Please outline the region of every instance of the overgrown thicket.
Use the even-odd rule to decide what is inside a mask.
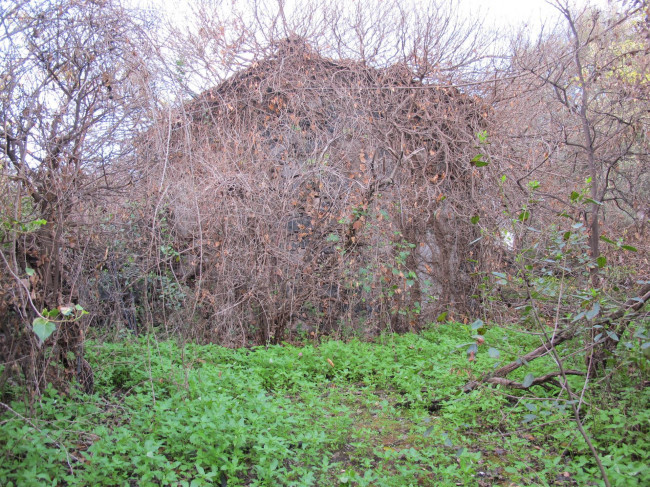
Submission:
[[[475,288],[479,252],[477,228],[466,224],[482,204],[479,197],[488,190],[477,151],[478,135],[487,128],[489,107],[475,92],[463,92],[452,85],[464,70],[468,79],[481,55],[481,36],[453,19],[450,9],[407,10],[396,4],[380,5],[374,14],[362,4],[333,10],[308,7],[287,18],[282,11],[264,12],[250,7],[250,16],[229,11],[223,19],[217,6],[201,4],[196,10],[197,29],[174,32],[170,45],[174,64],[158,71],[163,108],[154,111],[154,122],[134,142],[135,185],[127,200],[116,199],[110,226],[123,232],[107,245],[94,297],[86,307],[98,320],[136,331],[150,326],[197,339],[235,345],[278,342],[292,336],[327,333],[373,335],[381,330],[412,331],[443,313],[476,310]]]
[[[414,74],[405,64],[379,69],[354,61],[332,61],[321,56],[302,40],[290,38],[279,43],[276,53],[183,106],[182,116],[174,114],[163,125],[167,133],[153,130],[144,137],[147,164],[158,168],[150,184],[160,195],[153,209],[160,225],[160,243],[169,259],[168,270],[196,304],[181,318],[187,322],[196,317],[192,332],[206,339],[219,338],[236,343],[279,341],[296,329],[318,333],[359,329],[372,335],[386,325],[397,331],[419,328],[420,318],[429,321],[448,308],[467,309],[473,289],[471,274],[476,268],[465,258],[473,253],[468,244],[479,235],[467,222],[475,212],[484,181],[471,164],[477,134],[485,124],[486,108],[479,100],[452,88],[436,88],[414,79]]]
[[[49,381],[62,386],[75,376],[91,390],[91,372],[82,355],[86,332],[153,332],[239,347],[323,334],[372,336],[385,329],[401,332],[451,318],[510,321],[551,345],[557,337],[583,337],[590,376],[604,366],[631,323],[640,327],[647,298],[648,146],[648,44],[644,2],[622,2],[616,11],[576,10],[558,1],[561,23],[535,40],[525,35],[495,43],[476,22],[460,20],[449,5],[405,6],[401,2],[310,4],[296,10],[285,4],[197,2],[189,29],[138,20],[144,15],[108,1],[8,2],[2,4],[1,184],[2,229],[1,332],[2,382],[22,380],[36,393]],[[546,379],[551,383],[564,374],[561,367]]]

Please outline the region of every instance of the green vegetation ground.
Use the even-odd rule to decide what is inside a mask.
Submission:
[[[471,331],[462,324],[435,325],[419,335],[384,335],[373,343],[333,340],[299,346],[290,345],[233,350],[215,346],[179,345],[171,341],[159,342],[150,337],[112,343],[90,343],[87,354],[96,372],[96,393],[90,397],[74,390],[67,396],[49,389],[37,405],[37,414],[27,421],[27,407],[17,399],[0,418],[0,484],[7,486],[55,485],[178,486],[309,486],[600,485],[597,470],[587,448],[570,419],[566,402],[535,399],[533,394],[546,395],[543,389],[517,395],[508,389],[484,388],[465,395],[460,388],[470,378],[506,360],[511,360],[536,343],[535,338],[507,332],[499,328],[488,330],[475,362],[469,363],[465,352]],[[635,387],[638,377],[622,372],[617,395],[605,401],[601,391],[587,394],[586,425],[600,450],[614,485],[650,485],[648,460],[649,388]],[[546,372],[552,364],[542,359],[523,369],[520,375]],[[488,344],[499,344],[500,359],[488,355]]]

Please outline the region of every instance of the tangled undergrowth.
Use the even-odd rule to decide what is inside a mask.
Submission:
[[[517,335],[496,327],[489,329],[474,361],[469,362],[466,353],[470,327],[460,324],[435,324],[419,335],[383,335],[373,343],[334,341],[233,350],[221,347],[159,342],[152,336],[119,343],[90,343],[88,357],[96,371],[96,392],[92,397],[76,391],[65,397],[51,388],[43,397],[32,417],[20,400],[11,401],[0,417],[1,483],[6,486],[53,485],[293,486],[524,485],[600,485],[597,468],[574,426],[564,395],[554,399],[539,387],[525,393],[486,387],[466,394],[461,391],[467,380],[517,356],[536,342],[534,337]],[[602,383],[588,389],[583,406],[584,421],[600,451],[614,485],[648,485],[650,470],[647,464],[650,390],[646,387],[647,371],[631,365],[641,350],[631,349],[628,363],[631,368],[611,374],[607,389]],[[552,364],[545,357],[524,368],[520,375],[545,373]],[[501,343],[498,359],[488,344]]]

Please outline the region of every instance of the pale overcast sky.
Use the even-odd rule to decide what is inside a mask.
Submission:
[[[536,30],[544,23],[553,23],[558,17],[558,12],[545,0],[451,0],[453,4],[458,4],[458,13],[462,15],[465,11],[474,14],[480,13],[488,18],[487,26],[501,29],[506,28],[515,28],[526,22],[531,30]],[[181,21],[193,0],[127,0],[134,4],[150,6],[156,10],[161,9],[168,13],[170,17]],[[570,0],[574,5],[583,6],[588,3],[606,8],[608,4],[615,3],[621,4],[621,0]],[[276,0],[267,0],[268,4],[273,5]],[[286,3],[291,4],[295,1],[290,0]],[[364,1],[362,0],[349,0],[353,1]],[[222,3],[227,4],[228,0]]]
[[[557,20],[558,16],[558,11],[545,0],[461,0],[461,5],[469,11],[475,11],[479,10],[485,13],[489,21],[487,25],[493,25],[496,27],[516,27],[526,22],[531,29],[537,29],[545,22],[550,24]],[[578,6],[584,6],[588,3],[605,9],[612,0],[575,0],[571,3]]]

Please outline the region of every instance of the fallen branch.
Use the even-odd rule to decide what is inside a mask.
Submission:
[[[624,305],[617,311],[613,313],[597,324],[599,324],[605,329],[610,329],[619,337],[623,334],[637,311],[641,310],[646,303],[650,300],[650,282],[640,290],[638,297],[628,299]],[[596,346],[591,360],[588,360],[588,366],[590,369],[590,375],[597,375],[598,368],[604,368],[607,359],[616,348],[618,344],[618,340],[614,340],[610,334],[606,334],[603,338]],[[618,323],[614,324],[615,320],[620,320]]]
[[[525,390],[537,385],[544,385],[548,383],[552,383],[558,387],[562,387],[560,383],[554,380],[554,378],[563,375],[559,372],[553,372],[536,378],[527,386],[521,383],[502,377],[493,377],[486,380],[485,383],[488,383],[502,385],[513,388]],[[584,376],[585,372],[574,370],[566,370],[563,372],[567,375],[575,375]]]
[[[482,384],[488,383],[505,385],[511,387],[519,389],[528,389],[521,384],[511,380],[505,379],[507,375],[526,364],[549,353],[551,349],[566,341],[573,339],[578,333],[579,328],[574,326],[566,329],[557,334],[551,339],[541,345],[532,351],[512,362],[481,377],[478,381],[472,381],[466,384],[463,388],[463,392],[470,392]],[[628,299],[621,308],[600,320],[597,324],[604,327],[621,318],[626,317],[625,323],[629,323],[634,313],[640,310],[650,298],[650,284],[646,284],[640,291],[638,297]],[[555,375],[548,374],[534,380],[532,385],[540,385],[534,381],[544,378],[548,378],[544,382],[548,381],[559,373],[552,373]],[[614,344],[618,343],[609,338],[607,339]],[[567,371],[568,374],[576,371]],[[618,328],[620,332],[621,323]]]

